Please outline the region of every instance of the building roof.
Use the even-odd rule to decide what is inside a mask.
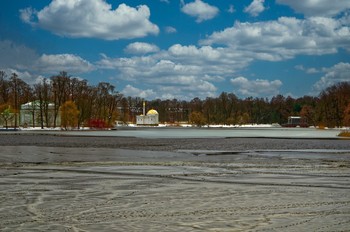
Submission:
[[[152,109],[148,111],[147,114],[148,115],[158,115],[158,112],[156,110]]]
[[[40,101],[38,100],[34,100],[36,101],[28,102],[26,103],[21,105],[21,110],[31,110],[40,109]],[[49,109],[53,109],[55,105],[53,104],[55,103],[44,102],[41,104],[48,104]]]
[[[300,119],[302,117],[298,116],[290,116],[287,118],[296,119]]]

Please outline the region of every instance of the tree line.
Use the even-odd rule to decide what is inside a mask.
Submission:
[[[133,97],[125,96],[116,90],[115,86],[103,81],[96,85],[90,85],[87,80],[83,80],[69,76],[66,72],[62,72],[49,78],[44,78],[38,83],[31,85],[22,80],[14,72],[8,77],[4,71],[0,71],[0,114],[3,121],[9,119],[10,115],[19,114],[20,106],[25,103],[35,101],[39,102],[39,106],[41,127],[52,127],[69,126],[80,127],[84,126],[97,127],[112,127],[116,121],[130,122],[134,123],[137,115],[142,115],[143,99],[139,97]],[[310,125],[316,126],[339,127],[350,125],[350,82],[341,82],[324,89],[317,97],[305,96],[297,98],[287,97],[280,95],[275,96],[270,99],[249,97],[243,99],[239,98],[233,93],[222,92],[218,97],[208,97],[204,99],[195,98],[189,101],[173,99],[164,100],[158,99],[147,101],[147,108],[156,109],[159,113],[159,119],[161,123],[170,123],[174,124],[188,122],[198,125],[223,124],[231,125],[244,124],[268,124],[275,123],[282,124],[286,123],[288,116],[301,116],[307,120]],[[46,125],[50,103],[54,104],[53,115],[54,119],[61,116],[63,120],[60,125]],[[18,117],[14,117],[14,125],[19,127]]]

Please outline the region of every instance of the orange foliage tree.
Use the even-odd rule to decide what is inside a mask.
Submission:
[[[311,125],[315,126],[315,119],[314,121],[315,115],[315,111],[312,106],[306,105],[304,105],[301,110],[300,112],[300,116],[307,120],[307,122],[310,126]]]

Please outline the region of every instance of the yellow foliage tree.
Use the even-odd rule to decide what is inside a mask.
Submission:
[[[5,103],[4,105],[0,105],[0,114],[1,118],[5,123],[6,131],[8,128],[8,123],[12,120],[14,116],[14,112],[12,108],[9,106],[8,105],[6,109],[5,107],[6,107]]]
[[[350,126],[350,102],[345,109],[344,112],[344,125],[346,126]]]
[[[206,121],[204,116],[201,112],[195,111],[190,114],[189,119],[190,123],[199,127],[203,126],[204,124],[205,126]]]
[[[79,111],[77,108],[76,104],[72,101],[67,101],[60,107],[61,117],[61,127],[67,130],[69,128],[73,128],[78,126],[78,123]]]

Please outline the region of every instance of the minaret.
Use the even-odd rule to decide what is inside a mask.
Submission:
[[[146,104],[144,100],[143,102],[143,114],[145,117],[145,112],[146,108],[145,110]]]

